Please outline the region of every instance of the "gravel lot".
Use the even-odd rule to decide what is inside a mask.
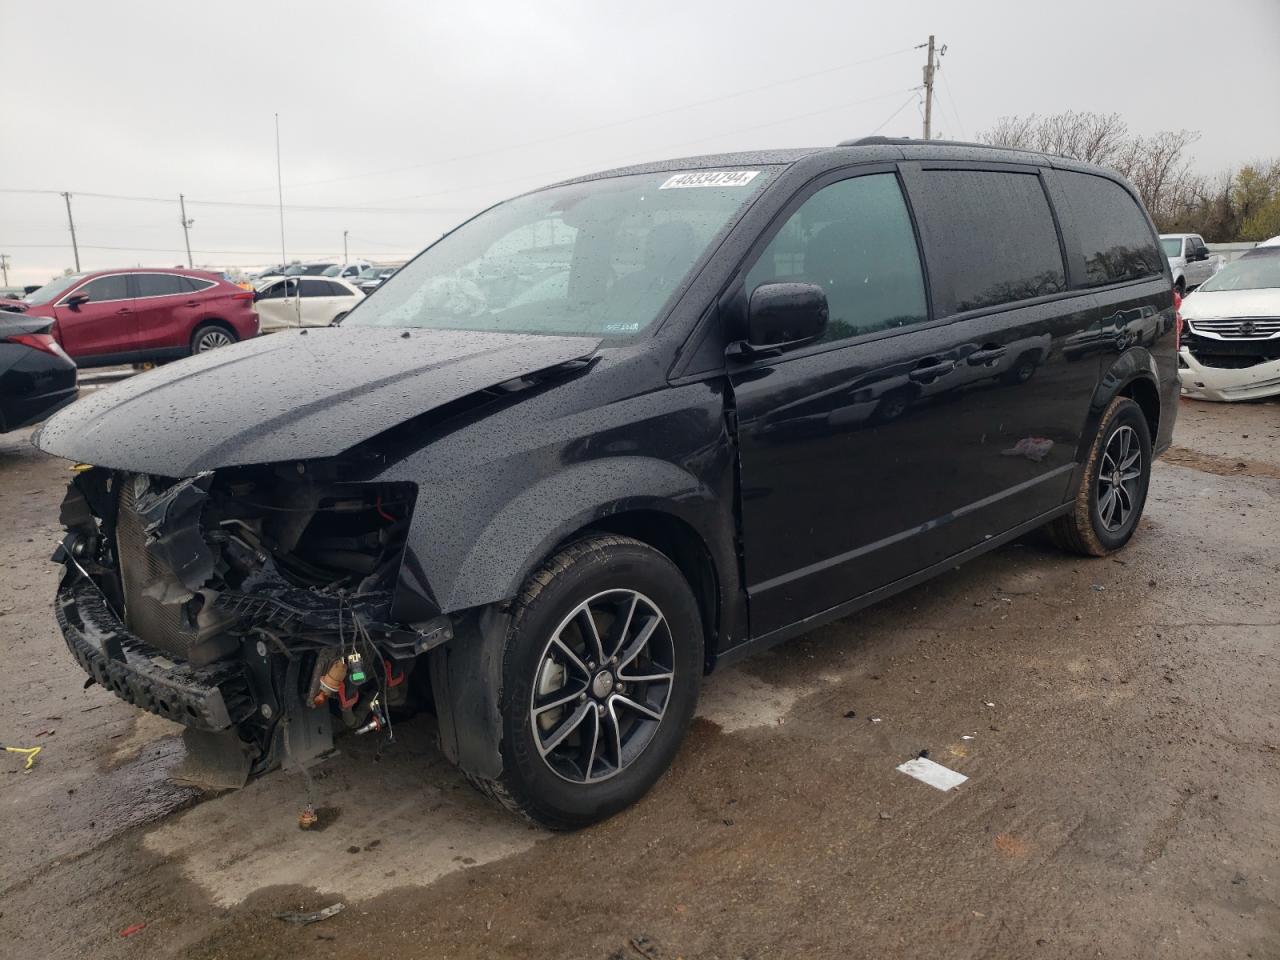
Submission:
[[[429,717],[398,725],[395,746],[346,739],[320,770],[326,830],[302,834],[295,824],[302,783],[278,773],[234,793],[202,796],[165,779],[183,753],[176,727],[90,687],[67,653],[49,611],[57,570],[49,562],[67,465],[37,453],[23,434],[0,437],[0,634],[10,694],[0,702],[0,741],[44,748],[28,773],[17,754],[0,755],[0,955],[18,957],[566,957],[603,958],[930,957],[1280,957],[1280,402],[1230,407],[1183,401],[1173,451],[1157,466],[1146,516],[1135,542],[1111,560],[1069,558],[1034,540],[1012,545],[931,583],[709,679],[695,726],[674,768],[640,806],[578,835],[549,835],[517,822],[477,797],[435,751]],[[922,751],[971,779],[944,794],[893,769]],[[281,922],[275,912],[318,909],[340,900],[346,910],[310,927]]]

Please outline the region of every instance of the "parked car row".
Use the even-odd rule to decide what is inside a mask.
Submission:
[[[333,274],[347,271],[329,264],[318,275],[300,274],[270,278],[256,289],[247,290],[218,273],[178,268],[92,271],[59,278],[20,297],[0,299],[0,433],[41,420],[76,396],[76,369],[134,363],[160,363],[226,346],[265,333],[295,327],[323,326],[338,322],[366,295],[349,280]],[[374,267],[356,268],[353,277]]]
[[[165,270],[109,270],[77,274],[52,281],[20,301],[10,301],[6,309],[32,317],[52,319],[50,333],[80,368],[168,360],[226,345],[258,334],[258,318],[253,306],[254,294],[211,272],[174,268]]]

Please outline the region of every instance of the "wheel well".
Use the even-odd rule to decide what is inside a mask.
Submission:
[[[1155,384],[1145,377],[1140,377],[1131,381],[1119,390],[1118,395],[1132,399],[1139,405],[1143,412],[1148,424],[1153,445],[1157,439],[1161,411],[1159,393]]]
[[[719,582],[712,557],[700,535],[688,524],[674,516],[657,511],[640,510],[615,514],[593,522],[588,529],[577,533],[571,540],[589,531],[603,531],[627,536],[653,547],[675,563],[691,587],[699,606],[704,632],[704,650],[708,665],[713,661],[719,625]]]
[[[216,317],[201,320],[193,329],[191,340],[194,341],[197,332],[206,327],[217,327],[222,329],[229,333],[235,339],[239,339],[233,327],[226,321]]]

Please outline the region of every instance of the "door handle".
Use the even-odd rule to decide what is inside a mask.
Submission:
[[[908,373],[909,379],[915,382],[930,382],[947,373],[951,372],[956,366],[955,362],[950,360],[928,364],[923,363]]]
[[[981,349],[974,352],[967,357],[967,362],[971,365],[978,365],[999,359],[1007,354],[1007,348],[999,346],[985,346]]]
[[[200,301],[194,300],[188,300],[185,305],[190,307],[194,307],[199,305]]]
[[[126,307],[122,307],[115,312],[119,315],[122,315],[132,313],[131,308]]]

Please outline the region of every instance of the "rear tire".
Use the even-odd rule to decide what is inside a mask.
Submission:
[[[227,327],[217,323],[207,323],[198,327],[193,334],[191,344],[191,354],[201,353],[237,342],[237,338],[234,332]]]
[[[695,711],[703,665],[703,633],[697,602],[686,580],[669,558],[639,541],[616,535],[593,535],[566,546],[529,578],[515,604],[505,645],[500,703],[503,729],[501,752],[503,771],[496,780],[470,778],[480,790],[527,818],[554,830],[574,829],[605,819],[640,799],[671,764]]]
[[[1152,445],[1146,417],[1136,402],[1124,397],[1114,398],[1104,413],[1077,490],[1072,512],[1053,521],[1048,527],[1051,538],[1062,549],[1087,556],[1102,557],[1124,546],[1132,536],[1141,517],[1148,491],[1152,458]]]

